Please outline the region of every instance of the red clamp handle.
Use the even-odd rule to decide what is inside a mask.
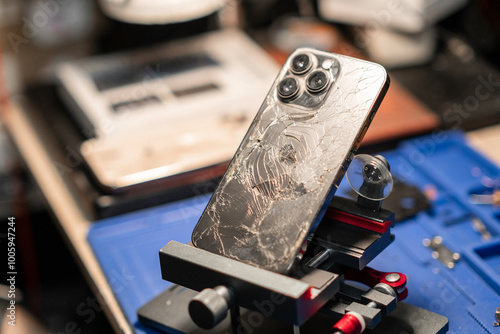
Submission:
[[[363,332],[366,328],[366,324],[362,316],[357,313],[353,312],[349,312],[344,315],[331,329],[330,333],[336,334],[340,332],[344,334],[359,334]]]
[[[401,273],[397,272],[383,272],[367,267],[365,267],[362,271],[351,269],[346,272],[344,276],[346,280],[351,280],[360,282],[372,288],[376,286],[377,284],[382,283],[386,284],[392,287],[396,292],[398,301],[401,301],[407,298],[408,294],[408,290],[406,287],[407,279],[405,275]]]

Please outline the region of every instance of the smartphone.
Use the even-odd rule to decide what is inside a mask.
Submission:
[[[196,247],[278,273],[285,273],[289,271],[302,250],[308,237],[318,225],[389,86],[389,78],[384,68],[377,64],[358,59],[308,48],[300,48],[292,53],[280,71],[261,107],[192,233],[192,242]]]

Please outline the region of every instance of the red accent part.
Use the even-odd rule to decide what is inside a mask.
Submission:
[[[348,270],[344,275],[345,279],[356,281],[363,283],[372,288],[378,283],[382,283],[386,284],[390,286],[396,291],[398,298],[398,302],[406,299],[408,295],[408,291],[406,287],[407,278],[404,274],[397,272],[383,272],[367,267],[360,271],[352,269]],[[398,281],[394,282],[390,282],[385,279],[390,274],[397,274],[401,277]]]
[[[398,302],[399,301],[405,300],[408,296],[408,288],[405,287],[402,291],[397,293],[398,298]]]
[[[312,300],[313,298],[313,293],[312,291],[313,287],[309,287],[305,294],[304,295],[304,299],[308,300]]]
[[[333,209],[327,209],[325,216],[332,219],[348,224],[373,231],[379,233],[385,233],[391,225],[391,221],[385,221],[382,223],[355,215]]]
[[[360,322],[357,317],[351,314],[346,314],[332,327],[331,332],[335,332],[335,330],[339,330],[346,334],[360,334],[362,331],[362,326]]]

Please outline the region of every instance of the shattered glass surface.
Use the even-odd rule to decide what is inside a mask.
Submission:
[[[289,269],[310,232],[317,226],[344,173],[343,164],[357,146],[373,113],[373,107],[383,96],[386,80],[385,70],[379,65],[343,56],[307,49],[313,55],[333,59],[340,69],[330,70],[330,74],[337,77],[320,105],[314,108],[306,108],[280,101],[276,94],[277,83],[289,73],[288,67],[293,56],[304,50],[294,51],[281,71],[270,92],[193,232],[192,241],[197,247],[276,272],[285,272]]]

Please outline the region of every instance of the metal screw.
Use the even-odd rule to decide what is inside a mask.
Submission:
[[[498,307],[497,308],[495,314],[496,322],[492,325],[496,327],[500,326],[500,306]]]
[[[386,276],[385,278],[387,282],[393,283],[398,282],[401,278],[401,276],[399,274],[395,273],[391,273],[387,275]]]
[[[435,236],[433,239],[434,243],[438,245],[442,244],[442,240],[443,240],[441,236]]]
[[[325,249],[327,250],[324,250],[315,255],[310,261],[308,261],[306,265],[312,268],[316,268],[320,266],[322,264],[332,255],[333,251],[334,250],[329,249]]]

